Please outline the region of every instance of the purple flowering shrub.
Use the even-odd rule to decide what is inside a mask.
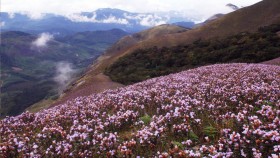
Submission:
[[[207,66],[153,79],[115,90],[111,90],[85,97],[79,97],[69,101],[65,104],[35,113],[26,112],[16,117],[8,117],[0,121],[0,157],[135,157],[139,156],[150,157],[261,157],[276,158],[280,156],[280,67],[257,64],[216,64],[218,65]]]

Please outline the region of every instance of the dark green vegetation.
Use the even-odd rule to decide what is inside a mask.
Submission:
[[[144,49],[139,49],[121,58],[106,69],[105,73],[113,80],[125,84],[129,84],[155,77],[169,74],[174,72],[178,72],[183,70],[205,65],[217,63],[232,63],[236,62],[257,63],[273,59],[280,56],[280,36],[279,38],[280,25],[270,25],[272,26],[263,27],[254,33],[244,32],[222,39],[202,40],[198,40],[190,44],[177,46],[169,48],[164,47],[160,48],[156,47]]]
[[[106,49],[120,38],[128,34],[123,31],[114,29],[116,30],[89,32],[79,33],[59,39],[54,39],[49,41],[46,47],[38,48],[33,46],[32,42],[36,40],[37,36],[17,31],[5,32],[1,34],[1,44],[0,48],[1,64],[1,97],[0,118],[7,115],[17,115],[31,105],[45,98],[57,98],[58,86],[56,82],[54,82],[54,77],[56,74],[56,65],[61,62],[71,63],[75,72],[80,73],[96,58]],[[103,35],[103,38],[99,38]]]

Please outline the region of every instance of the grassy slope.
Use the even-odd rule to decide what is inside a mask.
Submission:
[[[268,25],[280,22],[280,14],[279,10],[280,6],[280,2],[277,0],[264,0],[254,5],[244,8],[228,14],[201,27],[196,28],[191,31],[185,32],[178,34],[172,35],[168,35],[164,38],[160,38],[160,37],[148,40],[137,47],[150,47],[155,45],[159,47],[162,46],[170,46],[183,44],[192,42],[200,38],[203,39],[207,39],[215,37],[224,37],[246,31],[256,31],[259,27]]]

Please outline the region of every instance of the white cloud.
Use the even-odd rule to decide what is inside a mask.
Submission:
[[[45,14],[46,13],[34,12],[23,12],[20,14],[24,14],[27,15],[30,19],[35,20],[39,20],[43,18],[44,18]]]
[[[8,12],[8,15],[10,19],[13,19],[15,15],[16,14],[12,12]]]
[[[5,22],[3,21],[1,22],[0,23],[0,27],[4,27],[5,26]]]
[[[48,42],[53,39],[53,35],[52,35],[48,33],[43,33],[39,35],[39,36],[36,40],[32,42],[32,45],[38,48],[41,48],[46,47]]]
[[[78,13],[73,13],[75,14],[69,14],[65,16],[71,20],[71,21],[78,22],[97,22],[96,18],[96,14],[94,12],[93,15],[94,16],[90,17],[84,16]]]
[[[78,22],[83,22],[102,23],[113,23],[129,25],[130,24],[129,21],[132,20],[136,20],[137,22],[138,23],[143,26],[155,26],[163,24],[166,24],[169,19],[169,17],[162,17],[155,14],[146,14],[142,13],[138,14],[130,14],[124,13],[123,18],[118,18],[112,15],[111,15],[108,17],[103,18],[105,19],[97,20],[96,16],[97,18],[96,12],[92,12],[92,15],[90,16],[86,16],[79,13],[70,14],[65,17],[69,18],[71,21]]]
[[[147,16],[142,18],[140,22],[141,25],[146,26],[155,26],[163,24],[165,24],[168,22],[164,20],[158,16],[154,15],[149,15]]]
[[[126,19],[118,18],[114,17],[116,16],[110,15],[110,16],[106,18],[101,20],[97,20],[96,18],[96,14],[94,11],[92,17],[89,17],[82,15],[79,13],[70,14],[65,17],[69,18],[71,21],[78,22],[84,22],[101,23],[110,23],[125,24],[129,24],[129,23]]]
[[[54,77],[54,81],[58,84],[59,88],[58,86],[58,92],[61,93],[73,79],[74,74],[75,76],[76,70],[73,69],[73,65],[71,63],[67,62],[60,62],[56,64],[56,76]]]
[[[166,24],[170,18],[170,17],[166,15],[160,16],[159,16],[155,14],[142,14],[134,15],[130,15],[126,13],[123,16],[127,19],[132,20],[134,20],[132,19],[139,21],[137,22],[143,26],[155,26],[163,24]]]
[[[129,24],[129,22],[125,19],[123,19],[119,18],[119,19],[111,15],[106,19],[102,20],[102,23],[114,23],[125,24]]]

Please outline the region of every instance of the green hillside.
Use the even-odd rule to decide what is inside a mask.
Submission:
[[[106,74],[111,77],[112,80],[125,84],[129,84],[145,80],[151,78],[168,74],[204,65],[207,65],[217,63],[230,63],[235,62],[258,63],[280,57],[280,36],[279,38],[280,25],[272,25],[265,27],[261,27],[256,33],[244,32],[222,39],[202,40],[197,40],[191,44],[181,45],[169,48],[164,47],[160,48],[156,47],[144,49],[139,49],[121,58],[105,70]]]

